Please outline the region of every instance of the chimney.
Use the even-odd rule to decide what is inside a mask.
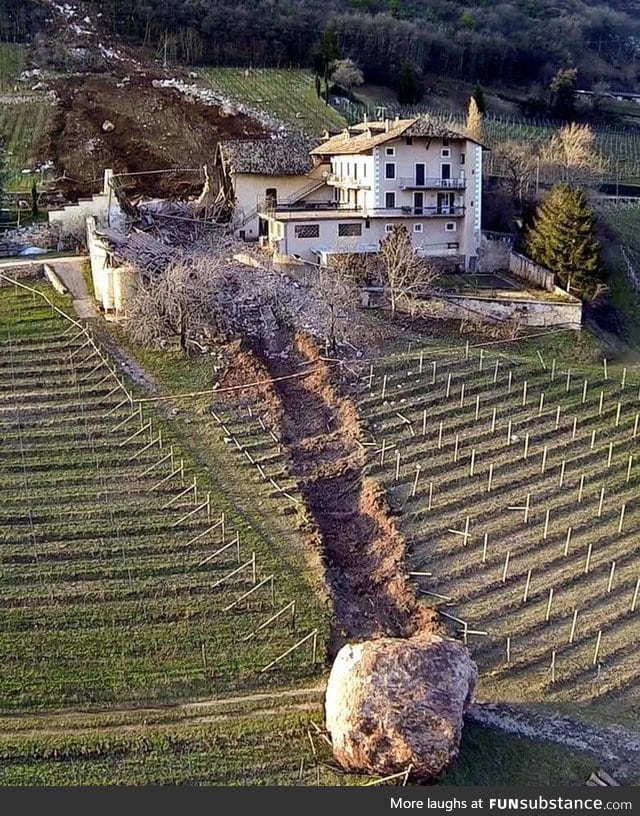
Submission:
[[[385,119],[385,130],[387,133],[390,129],[390,121],[389,119]]]
[[[366,112],[364,113],[363,122],[366,123],[368,122],[368,117]]]

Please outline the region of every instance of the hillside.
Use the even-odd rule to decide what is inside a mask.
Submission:
[[[103,16],[109,31],[127,36],[131,42],[153,47],[174,61],[195,64],[310,66],[324,30],[333,28],[339,53],[359,61],[368,81],[393,83],[403,62],[411,61],[419,70],[471,81],[512,82],[525,86],[537,81],[546,85],[559,66],[573,63],[579,70],[583,86],[603,81],[632,88],[637,82],[638,37],[640,33],[640,4],[635,0],[619,0],[606,4],[593,0],[513,0],[499,3],[456,0],[329,0],[321,5],[309,0],[255,0],[249,3],[235,3],[225,0],[212,4],[206,0],[108,0],[92,0],[90,5]],[[43,0],[36,0],[25,7],[16,0],[4,0],[0,21],[0,38],[16,42],[34,35],[42,14]]]

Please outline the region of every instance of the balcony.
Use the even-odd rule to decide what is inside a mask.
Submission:
[[[398,180],[400,189],[418,189],[416,190],[433,189],[462,190],[466,188],[466,179],[462,178],[447,179],[441,178],[425,178],[418,181],[413,178],[401,178]]]
[[[417,207],[413,206],[402,206],[391,208],[366,208],[347,203],[322,201],[318,202],[299,201],[294,203],[275,203],[270,199],[266,199],[258,205],[257,210],[259,214],[280,220],[293,220],[303,218],[312,218],[329,219],[338,215],[364,218],[391,217],[395,218],[402,217],[463,217],[465,213],[465,206],[446,205]]]
[[[326,183],[331,186],[340,187],[348,189],[370,189],[370,183],[363,179],[358,179],[351,176],[344,176],[332,173],[327,176]]]
[[[465,215],[465,207],[454,205],[424,206],[419,207],[407,205],[393,208],[383,208],[369,209],[366,215],[377,216],[402,217],[461,217]]]

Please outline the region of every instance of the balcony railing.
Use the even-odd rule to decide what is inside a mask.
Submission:
[[[466,188],[466,179],[462,178],[447,179],[443,178],[425,178],[418,181],[414,178],[399,178],[399,186],[403,189],[442,189],[461,190]]]
[[[352,176],[346,176],[332,173],[327,176],[326,181],[329,185],[355,189],[370,189],[370,183],[363,179],[358,179]]]
[[[445,205],[416,207],[408,205],[389,208],[375,208],[356,206],[352,204],[339,202],[311,202],[279,203],[267,198],[258,204],[258,212],[265,215],[275,216],[279,213],[294,214],[298,212],[303,213],[353,213],[365,217],[462,217],[465,213],[465,206]]]

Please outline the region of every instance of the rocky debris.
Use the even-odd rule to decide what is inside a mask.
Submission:
[[[268,130],[275,133],[287,133],[288,127],[283,122],[259,109],[255,108],[233,99],[215,90],[184,82],[183,80],[173,78],[171,79],[153,79],[152,86],[159,88],[171,88],[181,94],[189,101],[197,101],[208,106],[214,106],[220,108],[220,114],[224,116],[235,116],[243,114],[255,120]]]
[[[334,756],[345,769],[359,772],[387,775],[404,772],[411,766],[410,777],[422,780],[436,779],[457,756],[462,732],[464,714],[470,706],[478,675],[476,666],[465,647],[459,642],[433,634],[422,634],[408,639],[386,638],[343,646],[333,664],[326,691],[326,725],[332,739]]]
[[[115,130],[115,126],[114,123],[109,120],[105,120],[102,124],[101,127],[102,131],[107,133],[111,132]]]

